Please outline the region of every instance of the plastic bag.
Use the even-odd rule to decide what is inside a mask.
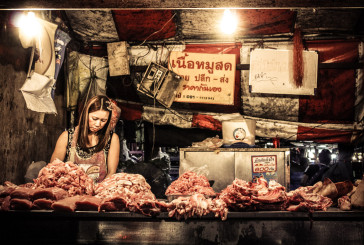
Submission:
[[[180,173],[190,172],[188,171],[190,171],[195,173],[199,175],[203,175],[207,177],[208,177],[209,173],[208,166],[206,165],[197,166],[200,164],[197,164],[185,159],[182,159],[180,162]]]
[[[201,142],[194,142],[192,143],[192,147],[201,148],[218,148],[222,146],[223,144],[223,140],[219,138],[218,134],[217,136],[213,137],[207,138]]]
[[[25,181],[25,183],[29,183],[34,181],[33,180],[37,178],[40,170],[48,164],[44,161],[38,161],[36,162],[32,161],[32,162],[29,166],[24,177]]]

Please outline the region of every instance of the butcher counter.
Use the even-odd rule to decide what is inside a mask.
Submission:
[[[211,215],[179,221],[174,218],[169,218],[167,213],[162,213],[155,217],[149,217],[139,214],[128,212],[109,212],[77,211],[73,213],[65,213],[41,210],[27,211],[16,211],[0,212],[1,227],[0,228],[1,244],[121,244],[245,244],[328,244],[332,245],[343,244],[364,244],[364,211],[357,210],[351,211],[342,211],[336,208],[330,208],[326,211],[319,211],[311,213],[303,212],[273,211],[238,212],[229,212],[227,220],[223,221]]]

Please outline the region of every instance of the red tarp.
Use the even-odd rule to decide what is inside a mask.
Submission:
[[[237,14],[240,21],[240,27],[245,29],[245,35],[269,35],[287,33],[291,32],[293,29],[294,19],[296,14],[295,11],[280,9],[263,9],[259,10],[251,9],[244,9],[240,10],[237,10]]]
[[[299,103],[299,122],[306,122],[350,123],[354,121],[355,90],[356,76],[354,69],[320,69],[318,75],[318,86],[316,96],[301,96]],[[308,50],[317,51],[319,55],[319,63],[328,63],[353,62],[358,60],[358,49],[359,41],[354,41],[339,40],[335,41],[315,41],[307,42]]]
[[[128,41],[161,40],[170,38],[175,36],[177,28],[173,18],[174,12],[171,10],[150,10],[146,11],[140,10],[115,10],[112,11],[116,27],[119,37],[121,41]]]

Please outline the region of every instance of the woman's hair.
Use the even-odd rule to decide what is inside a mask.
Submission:
[[[112,114],[112,103],[107,96],[98,95],[93,97],[85,104],[83,109],[81,113],[78,125],[79,129],[78,138],[77,142],[82,149],[86,149],[89,142],[88,138],[89,130],[89,113],[91,113],[99,110],[108,111],[109,113],[108,120],[104,127],[95,134],[98,136],[98,143],[95,149],[96,152],[100,151],[106,147],[110,134],[111,129],[110,122]]]

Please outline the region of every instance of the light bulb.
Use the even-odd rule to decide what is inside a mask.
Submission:
[[[20,28],[19,32],[19,36],[21,43],[24,48],[26,48],[30,47],[34,45],[34,38],[36,37],[40,38],[41,30],[41,25],[38,20],[35,16],[34,12],[28,12],[27,15],[22,14],[19,19],[17,24]]]
[[[227,8],[224,12],[223,18],[220,24],[221,31],[226,34],[231,34],[236,30],[237,24],[237,18],[235,14],[233,13],[228,9]]]
[[[21,27],[21,32],[23,32],[26,37],[31,38],[32,38],[39,35],[40,33],[41,27],[36,17],[35,16],[34,12],[28,12],[28,13],[25,17],[24,15],[20,18],[19,23],[20,29]]]

